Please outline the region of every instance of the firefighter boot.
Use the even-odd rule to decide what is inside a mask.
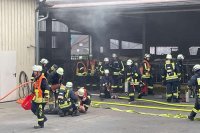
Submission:
[[[189,120],[194,121],[194,116],[195,118],[196,114],[193,110],[188,117]]]

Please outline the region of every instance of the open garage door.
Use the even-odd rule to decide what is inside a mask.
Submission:
[[[1,69],[0,70],[0,97],[2,97],[8,92],[16,86],[16,52],[0,52]],[[0,102],[10,101],[12,100],[16,100],[17,98],[17,92],[15,92],[13,93],[3,100],[1,101]]]

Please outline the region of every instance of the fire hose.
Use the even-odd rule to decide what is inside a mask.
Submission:
[[[178,107],[192,107],[195,105],[189,104],[174,104],[163,102],[153,100],[143,99],[136,99],[137,101],[141,101],[153,103],[164,105]],[[117,97],[120,99],[124,99],[128,100],[130,98],[126,97]]]
[[[4,96],[0,98],[0,102],[1,101],[11,94],[12,93],[17,90],[30,84],[31,83],[33,82],[31,81],[27,82],[21,84],[17,86],[12,89],[10,90],[12,91],[10,91],[4,95]]]
[[[14,91],[19,90],[19,98],[23,98],[29,94],[30,92],[30,88],[29,84],[33,83],[31,82],[33,81],[28,81],[28,77],[24,71],[21,71],[19,77],[19,85],[18,85],[12,89],[7,93],[1,97],[0,98],[0,102],[14,92]]]
[[[191,110],[183,109],[171,108],[167,108],[152,106],[146,106],[136,105],[124,104],[120,103],[106,102],[92,101],[92,107],[101,107],[101,105],[108,105],[110,106],[105,109],[110,109],[114,111],[124,112],[129,113],[134,113],[142,115],[156,116],[160,117],[171,118],[182,119],[186,119],[189,117],[186,115],[184,115],[180,113],[176,114],[169,114],[171,113],[161,114],[149,113],[143,112],[139,112],[131,109],[125,110],[120,109],[115,107],[111,107],[111,105],[119,106],[132,107],[141,108],[154,109],[161,110],[176,111],[187,112],[191,112]],[[194,119],[200,121],[200,118],[196,118]]]

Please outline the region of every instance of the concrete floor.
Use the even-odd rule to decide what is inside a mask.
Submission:
[[[68,117],[61,118],[55,115],[47,115],[48,120],[45,124],[45,129],[33,129],[33,127],[36,123],[36,118],[31,111],[24,111],[17,103],[13,102],[9,102],[7,103],[0,103],[0,121],[1,119],[0,127],[1,133],[35,133],[33,132],[42,133],[53,133],[57,132],[68,133],[75,133],[79,132],[86,133],[154,133],[180,133],[178,132],[185,133],[192,133],[200,131],[200,121],[196,121],[192,122],[188,120],[181,119],[167,118],[152,116],[141,115],[133,113],[129,113],[113,111],[109,109],[97,108],[90,108],[87,114],[75,117],[68,116]],[[166,111],[161,111],[145,109],[136,109],[137,111],[159,113],[166,113]],[[172,112],[175,113],[181,113],[179,112]],[[188,114],[187,112],[182,114]]]

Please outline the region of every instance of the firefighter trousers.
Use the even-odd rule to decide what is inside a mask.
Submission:
[[[37,103],[33,101],[32,102],[32,106],[31,110],[37,117],[38,121],[38,125],[42,127],[44,127],[44,123],[47,119],[45,115],[44,114],[44,108],[46,104],[47,103]]]
[[[178,96],[179,98],[178,89],[178,81],[167,81],[166,84],[166,89],[167,89],[166,93],[166,97],[168,102],[171,102],[171,100],[174,100],[174,102],[178,102]]]
[[[135,90],[134,86],[129,83],[128,84],[128,90],[129,102],[134,101]]]

